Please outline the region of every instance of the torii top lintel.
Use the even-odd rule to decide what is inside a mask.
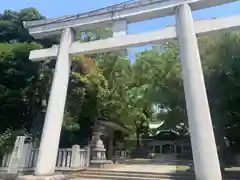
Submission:
[[[60,33],[62,29],[69,27],[75,28],[83,30],[96,28],[99,27],[111,27],[114,21],[121,19],[123,19],[130,23],[138,22],[151,19],[162,17],[174,14],[174,8],[184,3],[187,3],[191,5],[192,10],[196,10],[210,7],[232,2],[236,1],[238,0],[140,0],[129,3],[108,7],[98,10],[82,14],[73,15],[60,17],[59,18],[33,21],[24,22],[24,26],[29,29],[30,34],[37,38],[41,38],[52,34],[56,34]]]

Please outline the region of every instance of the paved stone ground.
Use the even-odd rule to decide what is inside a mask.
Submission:
[[[144,159],[124,159],[118,160],[118,163],[122,165],[112,169],[111,167],[111,170],[116,171],[120,171],[137,172],[141,172],[164,173],[175,173],[176,171],[177,166],[176,157],[173,155],[164,155],[159,157],[154,160]]]
[[[114,164],[107,166],[103,169],[94,169],[90,168],[85,172],[81,174],[77,174],[77,176],[73,176],[73,180],[81,180],[85,179],[98,180],[104,180],[108,179],[115,180],[174,180],[191,180],[193,179],[185,176],[185,174],[183,178],[183,176],[177,172],[177,167],[178,161],[176,160],[176,156],[172,155],[165,155],[157,158],[153,160],[149,159],[118,159],[116,164]]]

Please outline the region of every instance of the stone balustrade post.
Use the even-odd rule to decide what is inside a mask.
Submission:
[[[29,144],[25,144],[23,145],[20,159],[19,167],[20,169],[18,170],[23,171],[25,167],[26,168],[27,168],[29,163],[30,157],[31,152],[33,148],[31,143],[27,143]]]
[[[21,157],[23,150],[23,148],[25,140],[26,137],[24,136],[18,136],[15,141],[15,142],[10,158],[9,162],[8,167],[7,173],[10,174],[16,174],[18,173]]]
[[[75,169],[76,168],[80,167],[80,162],[81,164],[80,159],[80,146],[78,145],[73,145],[72,148],[71,164],[71,168]]]
[[[85,159],[86,157],[85,162],[85,166],[88,167],[90,162],[90,147],[88,146],[85,147],[86,153]]]

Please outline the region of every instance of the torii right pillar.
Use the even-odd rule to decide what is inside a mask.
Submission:
[[[176,23],[178,40],[180,47],[180,55],[182,66],[182,70],[186,103],[187,107],[188,121],[190,129],[191,140],[193,155],[195,175],[197,180],[222,180],[216,145],[208,102],[204,79],[202,70],[200,57],[196,35],[194,30],[192,12],[189,4],[182,4],[176,8]]]

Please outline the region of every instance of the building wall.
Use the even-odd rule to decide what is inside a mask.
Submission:
[[[191,151],[190,144],[190,143],[175,141],[158,140],[154,140],[148,143],[148,148],[150,152],[153,152],[158,154],[167,153],[182,153],[187,151]]]

